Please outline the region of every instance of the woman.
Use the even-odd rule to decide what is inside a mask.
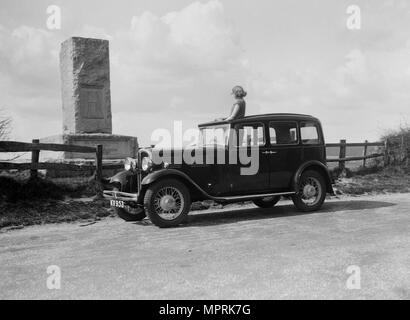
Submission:
[[[243,98],[247,95],[247,94],[241,86],[235,86],[232,90],[232,95],[234,95],[235,100],[236,100],[231,109],[231,111],[229,117],[225,118],[218,118],[214,120],[216,121],[227,121],[242,118],[245,116],[246,103]]]
[[[232,95],[234,95],[235,100],[236,100],[231,109],[231,112],[229,116],[225,119],[223,119],[227,121],[242,118],[245,116],[246,104],[245,100],[243,99],[247,94],[241,86],[235,86],[232,90]]]

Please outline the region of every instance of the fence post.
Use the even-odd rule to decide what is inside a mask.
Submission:
[[[346,140],[342,139],[344,140],[340,140],[340,146],[339,155],[339,159],[342,159],[346,158]],[[343,171],[345,171],[345,161],[341,160],[343,161],[339,161],[339,170],[342,174]]]
[[[389,142],[388,138],[386,138],[385,143],[384,161],[384,166],[390,165],[389,164]]]
[[[102,166],[103,150],[103,146],[101,145],[97,145],[96,150],[96,171],[95,175],[96,183],[96,197],[99,198],[103,198],[103,194],[102,175]]]
[[[365,140],[365,143],[363,153],[363,166],[365,169],[366,165],[366,160],[368,145],[367,146],[368,140]]]
[[[405,160],[405,150],[404,139],[404,135],[403,133],[401,137],[400,148],[400,157],[399,159],[401,165]]]
[[[408,169],[409,165],[410,151],[409,142],[407,138],[407,136],[405,136],[404,143],[404,153],[405,161],[405,165]]]
[[[40,150],[33,150],[32,152],[32,156],[31,163],[34,164],[38,164],[39,162],[39,158]],[[38,173],[37,169],[31,169],[30,172],[30,178],[33,179],[37,178],[38,177]],[[32,142],[34,144],[39,144],[39,139],[33,139]]]

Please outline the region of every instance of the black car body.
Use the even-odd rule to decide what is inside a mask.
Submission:
[[[140,220],[147,214],[154,223],[161,227],[173,226],[182,222],[188,213],[191,202],[210,199],[220,203],[237,202],[251,200],[260,207],[272,207],[282,195],[291,197],[297,208],[303,211],[311,211],[320,208],[327,193],[333,194],[330,176],[326,164],[326,152],[323,132],[319,119],[308,115],[294,114],[262,114],[229,121],[215,121],[199,125],[202,142],[189,148],[191,157],[202,154],[206,160],[198,163],[188,162],[180,157],[187,149],[172,149],[159,151],[170,155],[170,161],[152,162],[156,148],[147,148],[139,150],[137,159],[128,159],[126,165],[127,169],[110,178],[111,190],[105,190],[104,195],[117,210],[118,214],[126,220]],[[253,154],[257,159],[257,171],[252,170],[252,163],[241,164],[239,159]],[[253,174],[243,174],[247,170]],[[211,136],[211,142],[205,140]],[[179,157],[179,161],[174,160]]]

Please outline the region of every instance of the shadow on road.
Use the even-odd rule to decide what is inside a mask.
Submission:
[[[203,226],[233,223],[245,220],[252,220],[271,219],[275,218],[314,214],[321,214],[332,213],[340,211],[353,211],[382,208],[394,206],[396,204],[392,203],[379,201],[359,200],[355,200],[353,201],[346,201],[328,202],[324,204],[320,211],[312,212],[300,212],[292,205],[279,205],[270,209],[252,208],[238,209],[230,211],[223,211],[221,212],[216,210],[212,212],[200,213],[188,216],[187,224],[183,225],[186,227],[195,226]]]

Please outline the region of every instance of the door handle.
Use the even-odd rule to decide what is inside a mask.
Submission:
[[[278,152],[274,151],[265,151],[261,153],[265,154],[275,154]]]

